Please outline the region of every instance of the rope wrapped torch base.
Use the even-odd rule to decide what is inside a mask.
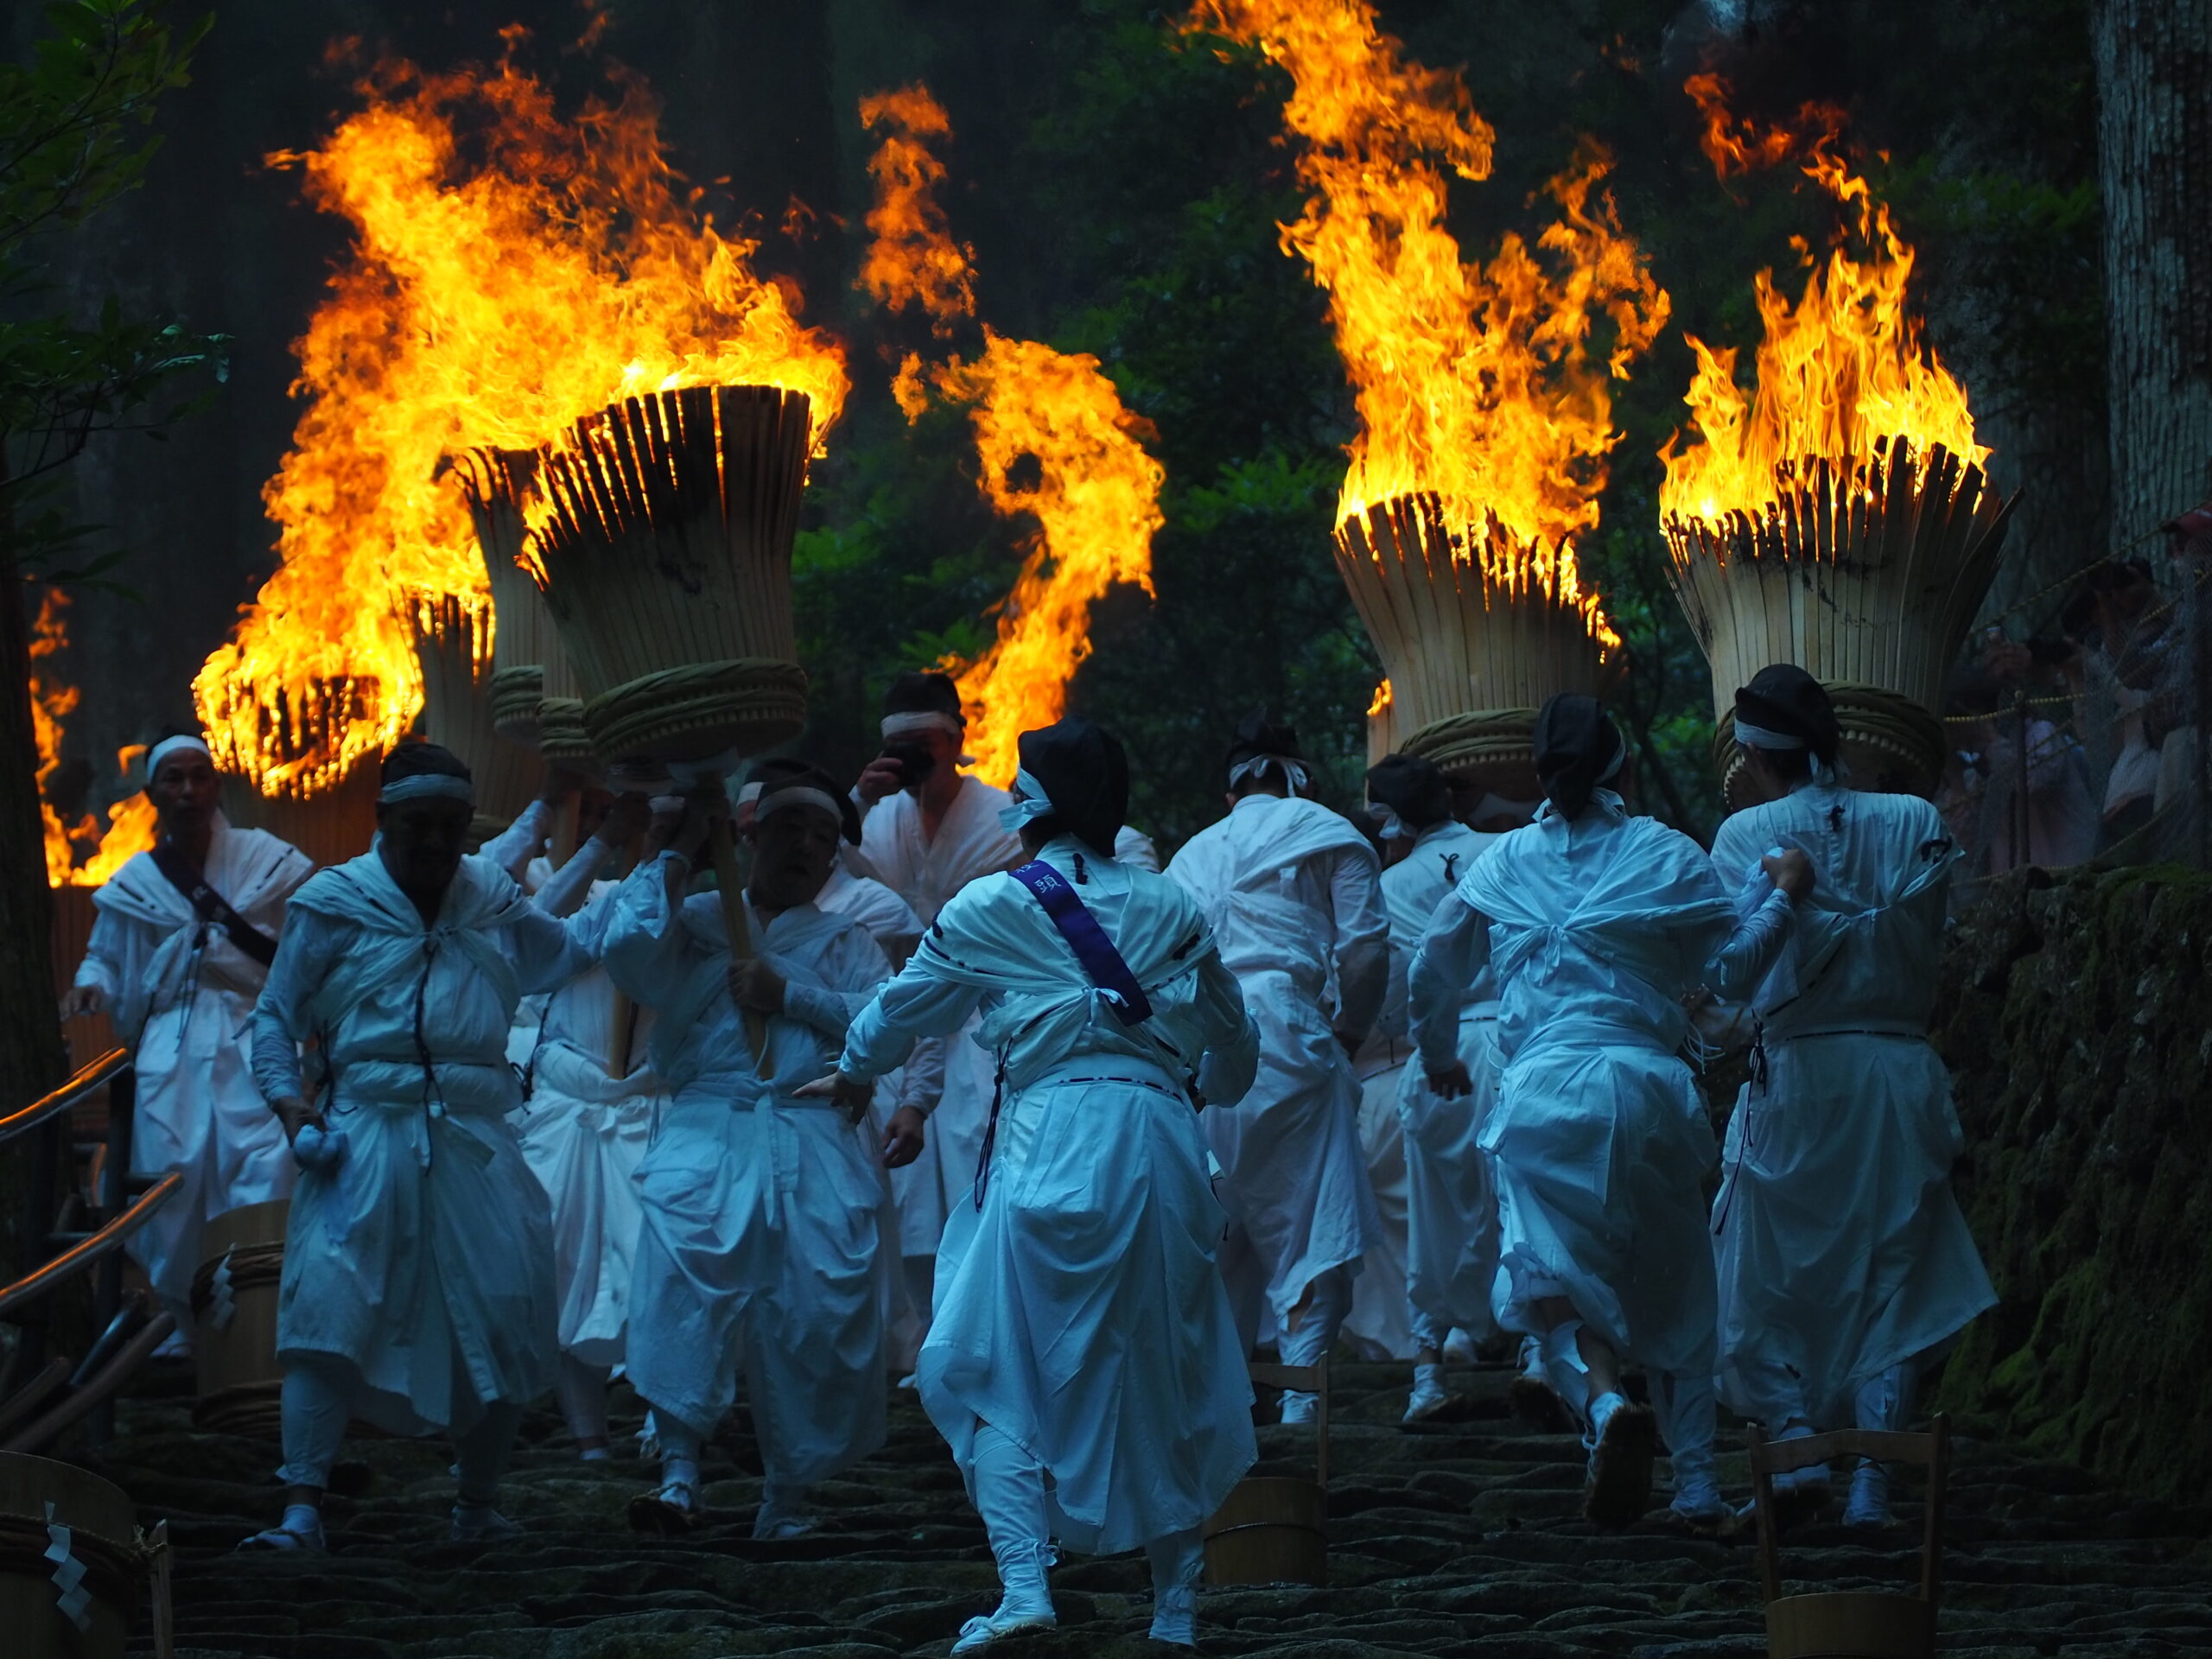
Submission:
[[[544,673],[540,664],[524,664],[494,671],[488,688],[495,731],[503,737],[526,747],[536,747],[539,739],[540,704],[543,698]]]
[[[584,704],[581,699],[550,697],[541,700],[538,711],[540,753],[547,761],[575,766],[595,765],[596,758],[584,721]]]
[[[1424,725],[1403,741],[1402,752],[1429,760],[1442,772],[1457,796],[1474,797],[1488,792],[1507,800],[1530,800],[1541,795],[1534,751],[1534,734],[1538,709],[1518,708],[1476,710],[1448,716]]]
[[[1824,681],[1841,731],[1840,753],[1854,788],[1880,792],[1909,793],[1932,799],[1940,784],[1948,757],[1948,739],[1941,720],[1916,700],[1901,693],[1860,682]],[[1724,712],[1717,722],[1713,755],[1732,811],[1749,804],[1741,792],[1745,755],[1735,738],[1733,710]]]
[[[587,703],[582,712],[593,751],[605,762],[643,756],[666,761],[696,761],[726,753],[754,754],[798,736],[805,723],[807,676],[797,664],[774,658],[754,658],[673,667],[620,684]]]

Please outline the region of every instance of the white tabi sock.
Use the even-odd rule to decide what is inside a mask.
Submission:
[[[579,1442],[588,1440],[607,1441],[609,1437],[607,1402],[608,1368],[588,1365],[571,1354],[562,1354],[556,1383],[558,1402],[571,1434]],[[607,1455],[602,1446],[597,1455]],[[593,1453],[587,1451],[582,1454],[588,1459]]]
[[[1002,1599],[994,1613],[968,1621],[953,1651],[969,1650],[1013,1628],[1057,1623],[1046,1580],[1046,1569],[1055,1557],[1050,1541],[1044,1469],[1009,1434],[985,1422],[976,1430],[970,1478],[972,1497],[985,1525],[1001,1581]]]
[[[1148,1541],[1145,1548],[1152,1574],[1155,1608],[1149,1633],[1152,1640],[1173,1645],[1195,1648],[1197,1644],[1197,1586],[1205,1565],[1200,1530],[1192,1529]]]
[[[1593,1403],[1588,1368],[1580,1351],[1579,1337],[1584,1325],[1578,1319],[1568,1319],[1544,1332],[1541,1341],[1544,1379],[1576,1420],[1584,1422],[1593,1442],[1601,1427],[1592,1421]]]
[[[681,1488],[681,1496],[669,1497],[681,1508],[696,1508],[700,1479],[701,1435],[671,1417],[657,1416],[655,1425],[661,1450],[663,1492],[667,1495],[672,1488]]]
[[[1404,1421],[1412,1421],[1444,1403],[1448,1396],[1445,1379],[1445,1368],[1441,1363],[1431,1364],[1417,1363],[1414,1368],[1413,1386],[1404,1415]]]
[[[1909,1420],[1917,1389],[1919,1367],[1916,1359],[1893,1364],[1860,1385],[1854,1395],[1855,1425],[1861,1429],[1900,1432]],[[1895,1524],[1890,1503],[1890,1471],[1885,1464],[1865,1459],[1855,1471],[1843,1522],[1847,1526],[1881,1529]]]
[[[1724,1512],[1713,1452],[1717,1408],[1715,1389],[1711,1376],[1677,1376],[1655,1372],[1650,1376],[1651,1402],[1669,1458],[1675,1510],[1687,1516],[1703,1518]]]

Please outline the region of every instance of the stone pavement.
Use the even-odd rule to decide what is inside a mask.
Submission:
[[[177,1639],[186,1659],[707,1659],[775,1653],[850,1659],[944,1654],[961,1621],[995,1602],[989,1553],[949,1458],[910,1395],[899,1396],[887,1449],[819,1494],[825,1524],[807,1539],[766,1545],[748,1537],[760,1471],[748,1431],[728,1428],[706,1465],[717,1525],[682,1541],[639,1537],[626,1528],[625,1504],[652,1472],[633,1461],[581,1465],[556,1418],[534,1412],[502,1505],[529,1533],[504,1546],[445,1541],[450,1484],[442,1449],[427,1442],[350,1441],[328,1515],[334,1551],[326,1558],[232,1554],[231,1545],[277,1515],[272,1446],[191,1432],[181,1394],[159,1388],[126,1403],[108,1470],[178,1543]],[[1533,1432],[1506,1415],[1504,1370],[1454,1370],[1452,1420],[1401,1430],[1407,1367],[1344,1363],[1336,1372],[1330,1586],[1207,1592],[1200,1605],[1205,1652],[1275,1659],[1358,1659],[1401,1654],[1514,1659],[1614,1655],[1671,1659],[1764,1652],[1754,1549],[1676,1536],[1656,1513],[1625,1535],[1599,1535],[1579,1519],[1580,1451],[1573,1438]],[[2212,1650],[2212,1516],[2118,1494],[2079,1470],[1964,1440],[1955,1456],[1946,1557],[1945,1651],[1994,1659],[2113,1659]],[[1147,1640],[1147,1581],[1141,1557],[1068,1558],[1053,1574],[1060,1630],[994,1646],[1001,1659],[1166,1654]],[[1902,1588],[1916,1569],[1917,1502],[1908,1489],[1904,1531],[1878,1542],[1817,1522],[1790,1536],[1783,1569],[1802,1585]],[[1264,1428],[1262,1473],[1310,1470],[1310,1430]],[[1732,1492],[1748,1485],[1740,1451],[1722,1462]]]

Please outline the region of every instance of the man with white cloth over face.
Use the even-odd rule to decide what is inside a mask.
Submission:
[[[1055,1622],[1046,1578],[1052,1537],[1091,1554],[1146,1548],[1155,1587],[1154,1638],[1194,1644],[1201,1525],[1255,1460],[1250,1384],[1213,1254],[1224,1217],[1210,1189],[1198,1106],[1234,1103],[1251,1084],[1258,1039],[1199,908],[1174,883],[1117,862],[1110,854],[1128,801],[1127,760],[1110,734],[1076,717],[1020,737],[1016,803],[1007,813],[1033,861],[974,883],[947,903],[905,969],[854,1022],[836,1076],[816,1086],[858,1098],[925,1033],[952,1031],[979,1008],[1001,1080],[984,1179],[963,1198],[944,1242],[938,1312],[918,1368],[923,1404],[950,1446],[988,1533],[1005,1594],[996,1611],[969,1620],[953,1651],[969,1652],[1011,1631]]]
[[[631,1509],[641,1529],[683,1530],[701,1519],[701,1447],[734,1401],[741,1358],[766,1478],[753,1535],[787,1539],[810,1530],[805,1490],[879,1449],[886,1436],[882,1273],[887,1190],[883,1165],[909,1162],[921,1147],[922,1118],[910,1109],[895,1115],[881,1143],[835,1102],[796,1096],[834,1063],[851,1018],[890,975],[889,962],[865,926],[815,905],[845,837],[858,838],[856,814],[832,779],[804,762],[764,767],[752,823],[756,853],[746,896],[754,956],[734,962],[719,897],[683,894],[690,860],[709,829],[701,804],[658,821],[658,836],[676,837],[624,883],[605,937],[605,962],[617,985],[658,1011],[651,1053],[672,1100],[639,1171],[644,1211],[630,1296],[627,1376],[651,1408],[663,1454],[663,1484]],[[756,1015],[766,1048],[756,1051],[745,1014]]]
[[[106,1011],[132,1055],[137,1084],[131,1149],[134,1174],[181,1174],[183,1187],[130,1240],[129,1251],[144,1269],[159,1303],[177,1322],[162,1357],[188,1357],[194,1331],[189,1297],[205,1223],[238,1207],[286,1198],[295,1173],[282,1127],[270,1114],[252,1078],[250,1019],[276,950],[288,899],[315,871],[311,860],[272,835],[232,827],[219,807],[219,781],[206,742],[195,734],[170,732],[147,751],[145,792],[156,810],[159,839],[152,850],[134,855],[93,897],[96,919],[62,1017]]]
[[[900,675],[886,691],[881,723],[883,752],[863,770],[854,789],[864,821],[860,864],[907,902],[925,928],[950,899],[977,878],[1012,868],[1022,861],[1019,839],[999,822],[1010,799],[1006,791],[961,772],[965,719],[955,683],[944,673],[912,671]],[[907,1294],[925,1322],[932,1303],[935,1263],[944,1228],[976,1179],[992,1096],[992,1064],[969,1026],[922,1046],[900,1077],[899,1099],[929,1118],[928,1141],[918,1158],[893,1178]]]
[[[1186,842],[1167,870],[1203,908],[1262,1035],[1261,1071],[1242,1109],[1208,1121],[1230,1224],[1221,1261],[1247,1351],[1260,1338],[1263,1313],[1272,1319],[1283,1363],[1308,1366],[1327,1355],[1351,1306],[1353,1279],[1381,1224],[1358,1133],[1359,1086],[1351,1060],[1383,1007],[1389,984],[1389,935],[1374,849],[1347,819],[1304,796],[1307,776],[1294,731],[1257,711],[1243,721],[1227,753],[1230,813]],[[1285,1392],[1282,1421],[1313,1421],[1319,1400],[1310,1392]]]
[[[1412,970],[1411,997],[1427,1084],[1441,1096],[1468,1096],[1474,1088],[1459,1046],[1461,1007],[1485,963],[1497,976],[1502,1076],[1479,1139],[1497,1185],[1503,1258],[1511,1283],[1504,1324],[1540,1336],[1551,1386],[1585,1426],[1590,1460],[1584,1513],[1599,1526],[1625,1527],[1649,1506],[1655,1452],[1653,1411],[1625,1402],[1619,1373],[1624,1358],[1641,1360],[1673,1463],[1675,1519],[1698,1531],[1733,1524],[1713,1473],[1715,1291],[1702,1185],[1718,1155],[1690,1068],[1676,1053],[1690,1030],[1682,997],[1716,971],[1758,972],[1780,950],[1812,874],[1802,852],[1764,861],[1764,895],[1742,920],[1703,851],[1687,836],[1628,810],[1611,784],[1624,768],[1624,741],[1595,698],[1564,693],[1548,701],[1535,723],[1535,759],[1546,799],[1534,824],[1503,836],[1482,855],[1434,915]]]
[[[405,1435],[443,1428],[454,1439],[460,1488],[451,1529],[455,1539],[503,1539],[519,1530],[493,1506],[524,1406],[552,1386],[556,1340],[550,1210],[507,1120],[520,1095],[505,1047],[518,997],[563,984],[589,963],[558,921],[535,906],[505,874],[462,851],[474,804],[468,768],[436,745],[406,744],[384,759],[376,842],[367,854],[314,876],[295,896],[253,1025],[255,1079],[287,1131],[302,1170],[291,1206],[277,1317],[286,1508],[281,1524],[246,1541],[257,1548],[321,1550],[321,1497],[351,1417]],[[312,1090],[302,1080],[300,1044],[318,1039],[325,1080]]]
[[[1723,882],[1739,883],[1776,848],[1802,848],[1819,874],[1789,948],[1759,982],[1714,988],[1750,998],[1758,1032],[1755,1065],[1727,1129],[1723,1185],[1713,1209],[1719,1292],[1719,1373],[1724,1400],[1781,1439],[1839,1427],[1902,1429],[1912,1408],[1921,1361],[1943,1347],[1996,1298],[1948,1182],[1962,1143],[1945,1068],[1925,1037],[1936,989],[1949,875],[1960,855],[1933,804],[1912,796],[1850,791],[1837,778],[1838,725],[1826,690],[1805,671],[1785,664],[1764,669],[1736,695],[1736,732],[1758,803],[1727,818],[1716,837],[1712,861]],[[1845,1522],[1875,1529],[1891,1524],[1885,1467],[1870,1462],[1855,1471]],[[1828,1471],[1817,1467],[1780,1478],[1793,1508],[1815,1508],[1827,1497]]]
[[[1495,1329],[1491,1302],[1499,1262],[1496,1202],[1478,1137],[1496,1093],[1497,1002],[1494,976],[1486,969],[1478,973],[1456,1012],[1458,1054],[1474,1087],[1471,1096],[1448,1097],[1430,1088],[1421,1065],[1403,1066],[1395,1102],[1403,1131],[1408,1192],[1407,1302],[1415,1349],[1414,1382],[1404,1418],[1414,1421],[1445,1404],[1443,1344],[1455,1327],[1479,1341]],[[1381,885],[1389,918],[1395,970],[1407,972],[1437,908],[1498,836],[1476,832],[1453,817],[1449,783],[1432,761],[1403,753],[1389,755],[1368,772],[1370,811],[1379,810],[1384,839],[1410,841],[1410,851],[1382,871]]]

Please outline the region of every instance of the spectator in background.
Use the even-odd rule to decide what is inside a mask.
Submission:
[[[1954,675],[1947,700],[1957,753],[1938,802],[1955,836],[1976,858],[1976,874],[1994,874],[2031,864],[2055,869],[2082,862],[2097,850],[2101,819],[2088,762],[2078,741],[2047,717],[2048,703],[2037,707],[2038,652],[2030,645],[1999,639],[1988,645],[1981,667],[1967,666]]]

